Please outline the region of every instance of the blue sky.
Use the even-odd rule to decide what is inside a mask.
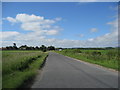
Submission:
[[[23,44],[34,45],[34,46],[42,44],[49,45],[54,45],[58,47],[74,47],[85,46],[87,42],[88,44],[89,42],[88,47],[99,47],[99,43],[101,48],[103,46],[108,46],[112,45],[113,46],[117,46],[116,42],[117,40],[117,36],[113,36],[115,40],[111,41],[110,40],[111,39],[110,35],[116,32],[115,22],[117,18],[117,3],[113,2],[89,2],[84,3],[80,2],[54,2],[48,2],[42,3],[44,2],[37,2],[33,3],[28,2],[24,3],[20,2],[12,3],[4,2],[2,5],[3,24],[2,25],[3,27],[2,32],[4,33],[3,36],[5,39],[3,37],[3,44],[5,41],[4,47],[10,41],[14,42],[19,43],[19,45]],[[51,28],[40,29],[40,24],[36,25],[36,22],[41,22],[39,21],[34,21],[34,23],[30,21],[29,24],[23,21],[21,21],[21,15],[31,18],[32,13],[35,17],[44,17],[44,20],[50,20],[55,22],[51,24],[51,23],[42,25],[42,26],[49,25]],[[26,38],[27,41],[20,39],[16,39],[14,38],[18,38],[18,36],[22,38],[22,36]],[[36,36],[36,33],[40,32],[40,31],[45,33],[37,36]],[[35,41],[36,39],[36,42],[30,42],[30,41],[33,36]],[[101,40],[103,41],[97,43],[95,40],[99,40],[104,39],[105,36],[105,40]],[[110,42],[103,45],[104,41]],[[31,28],[34,29],[39,29],[37,30],[31,30]],[[37,37],[41,38],[37,41]],[[29,27],[34,24],[35,24],[33,27]],[[19,19],[17,19],[17,14],[19,17]],[[41,43],[37,44],[40,40]],[[31,25],[28,27],[25,25]],[[30,34],[34,32],[34,35]],[[51,33],[48,31],[52,30]],[[62,42],[57,42],[58,40]],[[95,43],[92,45],[93,41]],[[109,39],[109,40],[106,40],[106,38]],[[7,36],[5,35],[10,34]],[[13,34],[17,33],[16,34],[16,35]],[[52,42],[56,41],[55,42],[55,43]],[[69,44],[67,42],[68,40]],[[11,20],[12,17],[12,22]],[[106,35],[109,34],[108,36]],[[11,42],[10,45],[12,44]]]

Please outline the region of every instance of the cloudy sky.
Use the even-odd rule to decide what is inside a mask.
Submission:
[[[9,46],[15,43],[19,46],[23,45],[34,46],[39,46],[43,44],[49,46],[49,45],[53,45],[57,47],[100,47],[117,46],[118,40],[118,23],[117,25],[118,18],[117,14],[118,14],[117,2],[65,2],[15,2],[3,2],[2,5],[2,21],[3,19],[2,26],[2,30],[0,33],[1,36],[2,34],[2,46]]]

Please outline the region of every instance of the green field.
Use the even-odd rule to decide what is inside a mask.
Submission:
[[[41,68],[41,66],[43,63],[43,62],[47,56],[48,54],[43,52],[37,51],[2,51],[2,77],[3,75],[2,80],[2,87],[5,88],[17,88],[21,87],[24,83],[30,80],[36,75],[39,68]]]
[[[119,69],[118,66],[118,62],[119,58],[118,51],[117,49],[101,50],[87,50],[73,49],[67,49],[60,51],[56,51],[56,52],[64,55],[67,56],[81,60],[95,64],[97,64],[105,67],[110,68],[117,70]]]

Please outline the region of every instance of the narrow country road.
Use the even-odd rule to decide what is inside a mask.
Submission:
[[[34,83],[31,88],[117,88],[118,86],[118,73],[114,71],[109,70],[101,67],[96,66],[96,65],[85,63],[84,62],[75,60],[56,53],[50,52],[48,57],[46,61],[46,63],[40,75],[38,75]]]

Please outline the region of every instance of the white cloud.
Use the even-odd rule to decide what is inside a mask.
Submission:
[[[28,31],[30,31],[40,33],[40,32],[46,35],[55,35],[59,33],[60,27],[52,25],[58,21],[59,21],[63,18],[58,17],[60,18],[50,19],[46,19],[42,16],[37,16],[33,14],[32,15],[24,14],[17,14],[15,18],[11,17],[7,17],[6,20],[8,20],[10,22],[15,23],[20,22],[21,24],[21,29]],[[51,30],[51,29],[55,29],[56,30]]]
[[[115,20],[111,22],[106,23],[110,25],[111,25],[111,32],[110,33],[106,33],[105,35],[97,37],[98,38],[92,38],[87,40],[91,42],[89,43],[92,43],[97,46],[117,46],[118,42],[118,19]]]
[[[93,41],[95,39],[91,38],[89,39],[87,40],[89,41]]]
[[[90,32],[94,33],[92,32],[97,32],[99,30],[96,28],[92,28],[91,27]]]
[[[59,26],[54,25],[52,25],[58,21],[59,21],[63,18],[47,19],[45,19],[45,18],[41,16],[37,16],[32,14],[33,15],[23,14],[17,14],[15,18],[11,17],[8,17],[3,20],[7,20],[12,23],[16,23],[21,22],[19,23],[21,28],[22,29],[26,31],[31,31],[25,34],[23,33],[19,33],[15,31],[13,31],[1,32],[0,34],[2,35],[3,41],[3,45],[10,45],[7,43],[11,43],[8,41],[13,41],[20,44],[25,43],[27,43],[29,45],[34,45],[38,43],[39,41],[42,45],[43,42],[46,43],[53,41],[53,39],[47,39],[46,36],[49,35],[57,35],[61,29]]]
[[[15,19],[19,22],[23,22],[21,23],[25,22],[29,22],[38,21],[44,20],[44,17],[40,16],[37,16],[33,14],[32,15],[24,14],[17,14]]]
[[[91,38],[87,40],[75,40],[63,39],[47,38],[47,35],[54,35],[59,34],[60,27],[58,26],[50,25],[60,20],[53,19],[51,20],[43,18],[38,16],[32,15],[26,15],[24,14],[19,16],[23,18],[24,16],[27,18],[26,20],[13,18],[14,19],[20,22],[21,22],[21,28],[24,30],[32,31],[26,34],[21,33],[14,31],[8,31],[0,33],[1,34],[2,34],[4,39],[2,43],[3,43],[3,46],[7,46],[12,44],[13,42],[17,43],[18,46],[20,46],[24,44],[26,44],[30,46],[39,46],[43,44],[48,46],[49,45],[53,45],[59,47],[93,47],[100,46],[98,47],[107,46],[117,46],[118,40],[118,24],[117,19],[111,22],[108,22],[107,25],[110,25],[112,30],[111,31],[110,33],[105,34],[105,35],[94,38]],[[91,31],[94,32],[99,31],[95,28],[92,28]],[[80,36],[85,36],[81,34]],[[29,18],[26,17],[26,16],[30,17]],[[29,19],[31,17],[33,19]],[[36,19],[37,18],[39,19]],[[14,23],[14,20],[13,21]]]
[[[8,21],[13,23],[17,22],[17,20],[11,17],[7,17],[6,20],[8,20]]]
[[[20,34],[19,32],[13,31],[3,31],[5,32],[0,32],[0,36],[2,36],[2,39],[8,39],[10,37],[16,36]]]
[[[36,41],[37,43],[37,39],[39,42],[40,39],[44,39],[46,37],[42,35],[44,32],[32,32],[30,33],[24,34],[20,34],[17,36],[16,36],[15,40],[18,41],[28,41],[30,42],[33,41],[31,42]],[[21,39],[21,37],[22,37],[22,38]]]
[[[58,34],[58,31],[56,30],[50,30],[46,32],[46,35],[54,35]]]
[[[41,30],[41,27],[39,22],[25,22],[27,23],[23,23],[21,26],[21,27],[23,30],[32,31],[36,31]]]
[[[111,46],[115,46],[117,43],[117,34],[119,33],[115,32],[111,32],[113,33],[109,33],[102,36],[100,36],[96,38],[91,38],[87,40],[76,40],[62,39],[48,38],[44,36],[42,36],[38,34],[38,35],[34,33],[28,34],[18,35],[12,38],[15,38],[15,40],[13,39],[10,40],[14,40],[14,42],[16,42],[18,46],[25,44],[29,45],[30,46],[39,46],[43,44],[48,46],[49,45],[53,45],[59,47],[93,47],[100,46],[98,47]],[[8,45],[9,45],[9,41],[7,44],[5,40],[5,44]]]
[[[56,18],[52,20],[53,19],[46,19],[42,16],[37,16],[33,14],[32,15],[24,14],[17,14],[15,18],[9,17],[10,18],[11,18],[17,21],[17,22],[26,23],[35,22],[39,22],[39,24],[54,24],[56,21],[60,21],[62,19],[60,18]],[[8,18],[8,17],[7,16],[7,18]]]
[[[108,33],[102,36],[96,37],[98,38],[92,38],[87,40],[89,41],[95,45],[100,46],[111,46],[118,42],[118,34],[115,30],[115,32]],[[116,44],[116,46],[117,46],[117,45]]]

